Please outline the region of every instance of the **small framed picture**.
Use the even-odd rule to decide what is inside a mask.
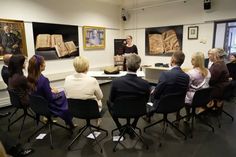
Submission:
[[[189,40],[193,40],[198,39],[198,26],[191,26],[189,27],[188,28],[188,38]]]
[[[88,50],[88,49],[92,50],[93,49],[104,49],[105,47],[105,28],[103,27],[87,26],[83,26],[83,35],[84,49]]]

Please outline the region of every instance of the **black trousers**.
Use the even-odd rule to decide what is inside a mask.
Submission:
[[[120,123],[118,118],[112,116],[112,118],[114,121],[116,125],[119,129],[119,131],[122,126],[121,123]],[[134,118],[134,119],[131,125],[132,125],[133,128],[135,128],[139,119],[140,118]],[[130,124],[130,118],[126,118],[127,124]]]
[[[7,153],[8,154],[14,156],[14,157],[19,155],[19,154],[23,149],[22,145],[16,142],[18,141],[16,140],[12,137],[5,131],[4,132],[1,128],[0,130],[0,140],[2,143]]]
[[[118,129],[119,127],[119,131],[122,126],[120,122],[119,123],[119,118],[113,116],[112,106],[111,103],[108,102],[107,105],[108,105],[108,109],[111,115],[113,120],[115,123],[117,127]],[[135,118],[134,119],[131,125],[132,125],[133,128],[135,128],[139,119],[139,117]],[[130,124],[130,122],[131,118],[126,118],[127,123]]]

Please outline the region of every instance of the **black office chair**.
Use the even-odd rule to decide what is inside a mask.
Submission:
[[[141,95],[136,96],[132,96],[126,95],[128,96],[123,96],[116,99],[115,100],[113,103],[114,104],[108,104],[108,106],[111,106],[109,110],[110,110],[111,116],[117,118],[123,118],[128,119],[126,124],[121,127],[122,128],[117,128],[112,130],[112,137],[115,130],[122,130],[120,136],[113,149],[114,153],[116,150],[117,145],[121,142],[121,138],[123,137],[126,132],[130,131],[136,135],[139,139],[146,147],[146,149],[148,149],[148,145],[146,144],[141,136],[141,129],[137,127],[133,128],[132,124],[130,124],[130,119],[133,118],[139,118],[145,115],[146,115],[146,107],[147,99],[145,96]],[[135,132],[135,129],[138,129],[140,134],[140,135]],[[112,102],[107,102],[110,103]]]
[[[236,63],[229,63],[225,65],[227,66],[231,79],[232,78],[234,80],[236,80]]]
[[[101,138],[103,139],[108,136],[108,131],[96,126],[93,125],[89,122],[93,119],[97,119],[102,117],[105,112],[101,111],[100,113],[99,110],[98,105],[96,100],[92,100],[90,99],[86,100],[74,99],[68,99],[69,109],[73,116],[74,117],[87,120],[86,121],[86,125],[81,128],[76,136],[69,145],[68,148],[68,150],[70,150],[72,145],[85,131],[88,128],[90,132],[93,136],[96,142],[100,148],[102,154],[102,148],[97,139],[92,128],[93,128],[99,131],[99,130],[102,131],[106,133],[105,137]]]
[[[187,137],[184,132],[183,132],[176,126],[171,122],[168,119],[168,114],[173,113],[179,113],[180,109],[182,109],[184,105],[184,102],[186,93],[182,94],[183,93],[173,93],[175,94],[170,94],[166,95],[161,98],[157,108],[156,113],[161,114],[163,114],[163,119],[160,120],[154,123],[149,125],[144,128],[144,132],[146,132],[146,129],[155,125],[159,123],[164,122],[163,135],[166,131],[166,126],[168,126],[168,124],[174,128],[184,136],[186,141],[186,139]]]
[[[33,134],[29,136],[28,140],[29,142],[31,138],[35,136],[38,132],[47,127],[49,128],[50,140],[50,146],[52,150],[53,148],[52,129],[53,124],[54,125],[65,129],[71,132],[69,133],[72,133],[72,131],[68,128],[55,122],[54,123],[52,119],[53,115],[55,118],[56,116],[51,113],[49,108],[50,104],[47,100],[40,96],[36,95],[30,95],[30,108],[34,111],[36,115],[40,116],[44,116],[48,119],[47,120],[46,124],[45,124],[34,132]]]
[[[232,121],[234,121],[234,117],[223,109],[224,105],[224,101],[228,101],[234,97],[234,93],[233,95],[234,89],[232,82],[233,83],[232,81],[225,87],[222,97],[218,98],[215,100],[213,108],[217,109],[215,111],[216,113],[217,111],[216,116],[218,123],[218,127],[221,128],[221,123],[219,118],[220,118],[222,114],[221,113],[227,114],[226,115],[230,118],[231,118]],[[216,101],[218,100],[222,100],[223,102],[223,103],[222,107],[219,107],[215,104],[217,104]]]
[[[27,116],[35,120],[35,117],[32,115],[28,113],[29,106],[27,105],[29,104],[24,104],[24,106],[21,102],[21,100],[20,95],[22,94],[14,90],[10,90],[8,89],[9,94],[10,98],[10,101],[12,105],[15,109],[15,110],[11,115],[8,120],[8,131],[9,131],[11,126],[21,119],[23,118],[23,119],[20,130],[18,137],[19,138],[21,137],[21,133],[23,128],[26,116]],[[11,121],[12,117],[15,115],[18,110],[23,110],[23,112],[21,116],[20,116],[12,122]]]
[[[183,117],[180,119],[188,118],[192,118],[191,121],[191,137],[193,137],[194,119],[197,118],[204,124],[212,129],[212,132],[214,132],[214,127],[206,121],[203,119],[202,119],[201,115],[202,115],[209,111],[210,110],[207,106],[208,103],[212,100],[211,95],[212,89],[210,86],[209,88],[205,88],[197,90],[194,95],[191,105],[187,104],[186,105],[187,107],[191,107],[192,110],[190,114]],[[205,111],[198,114],[196,112],[196,108],[199,108],[197,107],[202,107],[206,109]],[[179,118],[178,120],[180,120]]]

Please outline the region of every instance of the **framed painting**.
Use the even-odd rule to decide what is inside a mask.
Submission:
[[[27,56],[27,52],[25,34],[24,23],[23,21],[13,20],[4,19],[0,19],[0,60],[2,60],[4,54],[22,54],[26,56]]]
[[[33,30],[35,49],[35,54],[43,56],[46,60],[58,60],[70,58],[74,58],[75,56],[79,56],[79,49],[78,30],[78,26],[74,25],[55,24],[51,23],[43,23],[33,22]]]
[[[88,49],[86,50],[93,49],[104,49],[105,47],[105,28],[103,27],[87,26],[83,26],[83,45],[84,49]]]
[[[175,26],[170,26],[158,27],[146,28],[145,31],[145,37],[146,55],[153,56],[171,56],[174,52],[181,51],[182,49],[183,28],[183,25],[179,25]]]
[[[191,26],[189,27],[188,28],[188,39],[190,40],[194,40],[198,39],[198,26]]]

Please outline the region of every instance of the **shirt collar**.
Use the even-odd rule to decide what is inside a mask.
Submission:
[[[84,73],[75,73],[74,76],[77,77],[86,77],[88,75]]]
[[[136,72],[133,72],[127,71],[127,74],[137,75]]]
[[[173,66],[170,68],[171,70],[178,67],[179,69],[180,67],[176,65],[174,66]]]

